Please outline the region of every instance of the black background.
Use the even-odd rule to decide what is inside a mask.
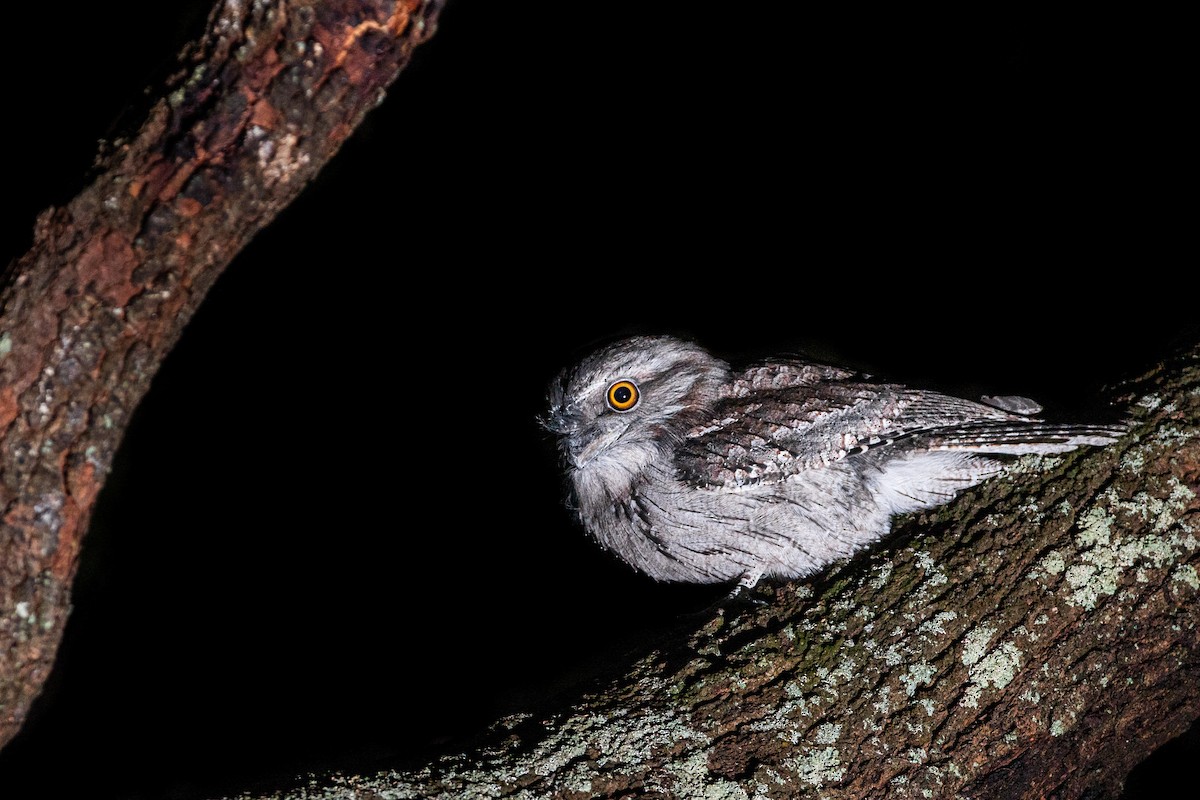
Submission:
[[[322,176],[232,264],[192,322],[137,413],[92,523],[60,661],[24,732],[0,756],[0,797],[197,798],[308,770],[374,768],[456,745],[498,714],[550,704],[639,653],[644,641],[714,598],[713,589],[653,585],[594,547],[565,511],[554,449],[534,422],[553,373],[604,338],[637,331],[691,335],[733,361],[793,351],[956,392],[1029,394],[1062,416],[1091,414],[1103,388],[1197,334],[1194,228],[1193,87],[1172,19],[1048,16],[1011,10],[945,17],[889,12],[799,13],[757,4],[672,3],[642,6],[450,0],[439,31]],[[138,3],[67,3],[5,13],[5,253],[23,251],[37,210],[75,195],[99,139],[202,25],[207,3]]]

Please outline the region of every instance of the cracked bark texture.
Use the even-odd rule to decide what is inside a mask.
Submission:
[[[219,274],[254,234],[273,219],[335,153],[407,63],[414,48],[432,34],[444,0],[224,0],[212,10],[204,36],[181,54],[181,66],[135,135],[113,143],[97,160],[94,180],[72,202],[39,215],[31,250],[9,266],[0,289],[0,636],[0,745],[14,736],[50,670],[69,610],[70,586],[92,508],[126,424],[158,366]]]
[[[1112,447],[1015,461],[1006,477],[986,483],[938,511],[908,519],[874,550],[813,580],[760,589],[762,604],[729,609],[648,652],[630,670],[556,715],[521,714],[498,721],[477,748],[408,771],[322,778],[272,797],[434,798],[817,797],[844,800],[875,798],[1115,798],[1129,769],[1200,716],[1198,483],[1200,474],[1200,348],[1121,387],[1115,403],[1129,409],[1134,429]]]

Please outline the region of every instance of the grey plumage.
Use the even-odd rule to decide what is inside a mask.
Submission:
[[[868,545],[888,533],[893,515],[934,507],[998,472],[1000,464],[991,454],[1054,453],[1113,442],[1125,429],[1119,425],[1061,425],[1030,418],[1041,406],[1022,397],[987,398],[988,404],[871,380],[853,371],[795,360],[781,360],[734,373],[728,364],[692,343],[669,337],[635,337],[607,346],[561,374],[551,388],[544,426],[558,436],[571,484],[574,505],[587,532],[627,562],[656,579],[703,583],[734,581],[750,587],[764,576],[789,578],[809,574]]]

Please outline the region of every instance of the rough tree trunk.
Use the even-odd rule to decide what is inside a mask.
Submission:
[[[632,670],[550,719],[521,715],[499,721],[481,747],[411,771],[316,780],[284,797],[613,798],[636,796],[704,798],[1095,798],[1114,797],[1131,767],[1200,716],[1200,591],[1197,486],[1200,481],[1200,359],[1199,350],[1126,386],[1119,402],[1130,407],[1135,430],[1112,447],[1017,461],[1006,478],[986,483],[938,512],[908,520],[872,553],[842,565],[815,581],[786,583],[761,593],[767,604],[729,610],[645,655]]]
[[[133,138],[117,142],[99,161],[96,180],[69,204],[40,215],[31,251],[10,266],[0,292],[0,642],[0,746],[14,735],[49,672],[69,610],[69,594],[80,546],[96,497],[127,422],[154,373],[216,277],[253,235],[282,210],[339,148],[407,62],[415,46],[432,34],[443,0],[223,0],[213,10],[206,34],[183,55],[184,66]]]

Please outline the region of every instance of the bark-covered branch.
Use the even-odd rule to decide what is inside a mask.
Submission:
[[[205,35],[184,52],[181,67],[134,136],[116,142],[98,161],[95,180],[69,204],[40,214],[31,250],[8,268],[0,292],[0,639],[0,745],[12,738],[49,672],[69,609],[69,593],[81,543],[95,500],[130,416],[158,367],[217,276],[254,234],[284,209],[339,148],[407,62],[414,48],[431,35],[444,0],[225,0],[214,7]]]
[[[1006,478],[988,482],[936,512],[907,520],[874,551],[812,581],[786,583],[761,592],[766,605],[735,607],[649,652],[627,673],[553,717],[520,715],[497,722],[484,745],[416,769],[363,777],[322,778],[285,797],[514,798],[680,797],[967,798],[1114,797],[1130,768],[1200,715],[1200,547],[1197,493],[1200,471],[1200,349],[1123,387],[1118,402],[1130,408],[1135,428],[1113,447],[1016,461]]]

